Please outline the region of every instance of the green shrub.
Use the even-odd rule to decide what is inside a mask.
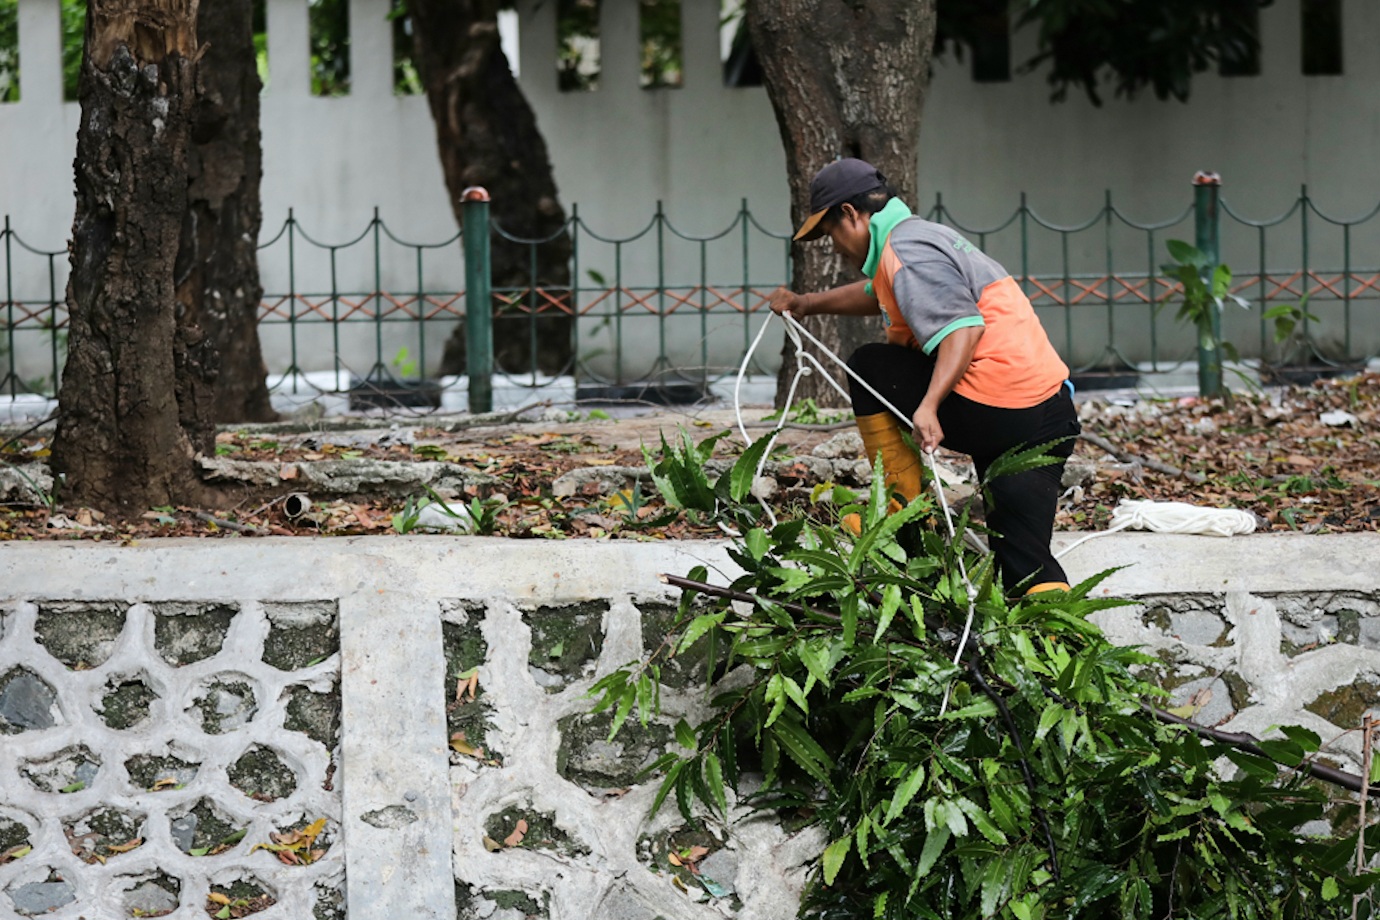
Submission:
[[[674,798],[688,819],[696,804],[726,815],[730,790],[751,772],[764,779],[749,801],[760,809],[788,810],[822,826],[828,840],[801,910],[813,917],[1044,920],[1273,918],[1335,920],[1370,915],[1376,873],[1354,874],[1355,835],[1307,836],[1300,828],[1325,816],[1337,827],[1356,827],[1357,806],[1342,792],[1305,775],[1320,742],[1313,732],[1291,726],[1250,753],[1154,716],[1158,691],[1135,675],[1152,660],[1137,650],[1111,645],[1087,616],[1124,602],[1089,595],[1107,573],[1063,592],[1007,600],[990,564],[915,522],[928,508],[924,499],[889,517],[879,469],[867,504],[822,509],[766,529],[748,495],[765,437],[712,484],[703,469],[714,442],[696,447],[688,440],[664,449],[653,476],[668,502],[741,532],[730,553],[745,572],[726,587],[707,586],[702,567],[684,580],[677,639],[595,684],[596,710],[613,710],[613,733],[634,713],[646,721],[659,705],[658,667],[668,656],[708,638],[712,714],[698,726],[677,726],[679,747],[651,768],[662,776],[655,809]],[[861,514],[862,532],[854,537],[836,523],[849,511]],[[971,610],[972,634],[960,654],[958,646]],[[1367,845],[1380,844],[1380,831],[1370,829]]]

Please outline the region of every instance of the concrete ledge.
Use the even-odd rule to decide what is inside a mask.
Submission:
[[[1261,593],[1380,589],[1380,534],[1311,535],[1278,533],[1246,535],[1229,538],[1121,532],[1089,540],[1061,560],[1072,580],[1080,581],[1107,569],[1123,567],[1098,588],[1106,595],[1136,596],[1166,593],[1223,593],[1237,591]],[[1056,553],[1086,535],[1076,533],[1057,533],[1052,542]]]

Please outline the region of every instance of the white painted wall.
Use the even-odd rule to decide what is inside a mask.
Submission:
[[[1343,77],[1301,77],[1298,0],[1279,0],[1262,11],[1262,76],[1196,78],[1190,103],[1111,99],[1098,109],[1080,97],[1052,105],[1043,75],[1020,76],[1008,84],[974,84],[964,62],[937,63],[921,140],[922,210],[940,190],[953,217],[966,227],[991,227],[1011,216],[1023,190],[1034,213],[1059,225],[1094,219],[1109,189],[1120,212],[1137,221],[1165,221],[1188,207],[1192,173],[1207,168],[1221,173],[1229,205],[1253,219],[1275,217],[1289,208],[1304,183],[1321,209],[1342,219],[1359,217],[1380,202],[1380,60],[1367,45],[1380,30],[1380,4],[1347,0]],[[595,93],[559,93],[556,84],[555,3],[519,0],[521,79],[550,148],[562,199],[593,231],[606,236],[632,235],[647,225],[660,200],[673,227],[690,235],[712,235],[729,227],[744,198],[760,224],[778,233],[788,230],[788,196],[780,138],[764,90],[722,86],[716,1],[686,0],[684,88],[647,91],[639,88],[636,0],[603,0],[602,77]],[[309,95],[306,0],[267,0],[271,77],[263,99],[265,242],[277,234],[291,207],[302,229],[321,242],[345,243],[365,230],[375,210],[398,237],[436,243],[455,234],[425,98],[393,96],[385,0],[351,0],[352,93],[339,99]],[[71,166],[80,108],[61,101],[57,0],[20,0],[21,102],[0,106],[0,209],[25,242],[42,249],[63,250],[72,219]],[[659,260],[670,283],[698,284],[700,245],[668,242],[659,258],[654,234],[621,249],[583,239],[579,273],[595,268],[612,281],[621,258],[624,283],[654,282]],[[374,291],[374,245],[368,237],[336,254],[336,285],[341,290]],[[725,292],[742,283],[743,234],[736,230],[704,248],[717,267],[707,280]],[[407,293],[417,287],[416,255],[385,240],[380,243],[380,288]],[[1097,222],[1067,239],[1074,272],[1105,268],[1108,231]],[[421,275],[426,288],[459,290],[464,278],[456,244],[427,253]],[[755,286],[766,287],[784,274],[783,246],[755,231],[748,234]],[[296,291],[329,291],[331,266],[328,255],[297,240]],[[48,263],[15,252],[16,300],[48,298]],[[1144,238],[1114,228],[1110,232],[1118,271],[1144,271],[1152,261]],[[713,365],[734,365],[743,343],[744,322],[712,319]],[[1266,264],[1273,269],[1300,265],[1298,218],[1267,240]],[[698,364],[705,331],[697,317],[666,326],[668,344]],[[1341,235],[1312,218],[1310,264],[1341,263]],[[1255,271],[1259,241],[1253,233],[1227,230],[1224,255],[1242,271]],[[1031,272],[1059,272],[1062,239],[1056,234],[1035,235],[1029,250]],[[285,240],[264,251],[263,276],[269,292],[288,291]],[[1380,265],[1379,220],[1352,233],[1352,262]],[[993,253],[1019,272],[1020,250],[1014,227],[984,239]],[[305,331],[306,368],[329,366],[330,341]],[[373,332],[366,328],[348,348],[350,366],[373,360]],[[417,338],[415,326],[386,329],[385,354]],[[1104,317],[1095,336],[1070,339],[1080,361],[1096,354]],[[1148,313],[1118,309],[1124,329],[1148,330]],[[269,331],[269,364],[286,366],[284,339]],[[1056,310],[1044,312],[1057,341],[1065,342],[1064,318]],[[624,328],[653,330],[652,314],[642,309]],[[428,333],[432,359],[446,330],[439,322]],[[1014,56],[1022,60],[1034,37],[1019,33]],[[587,322],[586,348],[609,343]],[[1187,222],[1160,235],[1192,238]],[[658,343],[654,335],[633,351],[648,354]],[[67,266],[55,260],[59,289]]]

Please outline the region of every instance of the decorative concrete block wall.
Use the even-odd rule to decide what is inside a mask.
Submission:
[[[343,858],[339,845],[341,796],[334,780],[338,758],[339,685],[338,622],[335,602],[245,603],[131,602],[121,593],[102,600],[11,599],[0,623],[0,790],[0,850],[12,856],[3,868],[4,907],[24,916],[74,917],[196,915],[208,905],[258,907],[264,918],[344,917]],[[278,841],[325,819],[310,843],[284,848]]]
[[[62,543],[0,545],[0,915],[108,918],[140,916],[297,918],[515,920],[789,918],[821,838],[732,807],[728,823],[702,815],[688,823],[672,804],[650,817],[656,781],[638,782],[638,772],[671,742],[675,720],[703,712],[693,653],[667,678],[662,716],[607,741],[608,717],[591,715],[588,689],[600,676],[657,646],[673,618],[675,598],[654,576],[705,564],[725,582],[734,570],[721,544],[509,541],[481,538],[405,538],[173,540],[128,547]],[[1275,724],[1305,724],[1324,738],[1328,758],[1355,772],[1361,755],[1358,726],[1380,689],[1380,540],[1371,535],[1199,538],[1122,534],[1082,544],[1064,561],[1075,579],[1123,566],[1096,590],[1135,601],[1098,619],[1116,641],[1141,645],[1161,660],[1174,705],[1193,705],[1197,721],[1265,736]]]

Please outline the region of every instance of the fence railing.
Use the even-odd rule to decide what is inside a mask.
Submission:
[[[518,386],[541,386],[554,375],[571,377],[582,386],[606,388],[651,381],[708,384],[736,370],[747,347],[768,317],[768,293],[790,279],[789,232],[769,230],[742,204],[725,228],[703,235],[685,232],[659,206],[643,228],[625,236],[603,234],[590,227],[574,206],[562,231],[570,241],[569,283],[558,288],[529,283],[494,287],[488,244],[500,239],[527,249],[530,279],[549,276],[540,260],[544,240],[515,239],[488,217],[488,202],[479,196],[465,204],[467,231],[428,244],[408,241],[376,217],[355,237],[331,244],[310,233],[292,216],[259,246],[264,291],[259,326],[272,387],[346,389],[359,381],[434,376],[457,325],[466,326],[466,376],[442,378],[441,385],[467,388],[472,408],[489,402],[491,374]],[[1080,223],[1059,224],[1043,218],[1023,197],[1010,217],[989,225],[968,224],[939,195],[923,214],[955,227],[1013,271],[1063,356],[1081,375],[1167,369],[1192,360],[1198,342],[1165,305],[1180,296],[1179,286],[1163,272],[1169,238],[1200,239],[1206,219],[1219,240],[1221,260],[1233,268],[1232,290],[1251,305],[1223,315],[1223,334],[1242,354],[1269,364],[1355,365],[1380,354],[1380,204],[1353,218],[1323,213],[1303,189],[1282,214],[1260,220],[1242,215],[1224,197],[1209,215],[1192,203],[1157,222],[1137,222],[1117,207],[1109,191],[1100,209]],[[4,300],[0,304],[0,395],[53,394],[65,355],[67,250],[36,247],[5,219],[0,235]],[[1279,303],[1297,304],[1307,297],[1307,316],[1290,340],[1278,343],[1265,312]],[[536,343],[554,322],[568,338],[567,357],[557,366],[538,367]],[[514,337],[530,340],[527,366],[493,365],[492,337],[501,356]],[[756,354],[753,373],[775,374],[780,338]]]

